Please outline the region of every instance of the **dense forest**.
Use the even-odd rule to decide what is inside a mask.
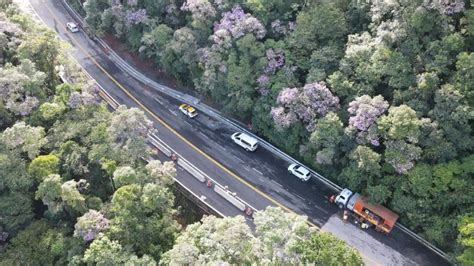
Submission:
[[[98,95],[98,87],[82,73],[78,65],[68,56],[69,48],[55,33],[20,12],[7,1],[1,1],[0,9],[0,265],[115,265],[222,264],[226,262],[234,264],[288,264],[311,263],[319,265],[362,265],[360,254],[329,234],[316,231],[306,223],[306,217],[288,213],[278,208],[269,208],[255,215],[255,230],[250,228],[243,217],[221,218],[206,216],[201,221],[190,224],[183,222],[182,215],[186,208],[175,203],[177,193],[173,188],[176,171],[174,163],[155,160],[143,161],[142,156],[153,158],[153,153],[147,148],[146,137],[148,132],[153,131],[153,124],[141,110],[121,106],[111,113]]]
[[[474,112],[472,108],[474,101],[474,11],[470,1],[455,0],[375,1],[335,0],[169,0],[146,1],[69,0],[84,14],[88,28],[100,35],[113,35],[142,57],[153,60],[158,68],[163,70],[183,85],[194,88],[200,95],[210,97],[228,114],[250,122],[256,132],[287,152],[302,159],[318,171],[342,185],[365,194],[374,202],[385,204],[401,215],[401,221],[442,249],[459,253],[467,246],[464,259],[473,261],[472,224],[474,217],[474,140],[472,131]]]

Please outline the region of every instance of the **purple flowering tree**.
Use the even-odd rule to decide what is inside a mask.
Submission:
[[[298,88],[284,88],[279,94],[277,98],[277,103],[284,106],[288,107],[293,104],[296,103],[300,93]]]
[[[442,14],[450,16],[459,13],[463,12],[465,9],[465,1],[463,0],[434,0],[432,3],[432,7],[436,9]]]
[[[272,116],[275,122],[279,126],[287,127],[296,120],[288,120],[292,123],[281,123],[280,118],[295,117],[306,124],[308,130],[312,131],[316,119],[325,116],[328,112],[335,111],[339,106],[339,98],[333,95],[331,91],[326,86],[324,83],[311,83],[306,85],[302,88],[286,88],[281,91],[277,99],[277,104],[280,105],[272,109]]]
[[[353,127],[361,131],[367,131],[370,126],[376,121],[376,119],[386,111],[389,105],[387,101],[385,101],[381,95],[371,98],[370,96],[364,95],[365,96],[358,97],[353,101],[349,103],[348,112],[352,115],[349,119],[349,126]]]
[[[269,83],[270,79],[268,75],[264,74],[263,74],[259,76],[256,81],[258,86],[257,89],[261,95],[266,96],[264,95],[268,95],[269,91],[267,87],[267,86]]]
[[[147,13],[145,9],[140,9],[136,10],[127,10],[125,17],[125,21],[127,25],[136,25],[144,22],[148,18]]]
[[[352,115],[349,119],[349,124],[348,131],[356,135],[356,139],[359,144],[363,144],[370,143],[375,146],[379,146],[379,139],[376,126],[374,124],[378,117],[380,117],[387,109],[389,105],[387,101],[385,101],[381,95],[376,96],[372,98],[366,95],[362,95],[351,102],[349,104],[348,112]]]
[[[105,218],[103,214],[95,210],[91,209],[82,216],[77,219],[77,223],[75,224],[74,237],[81,237],[84,241],[88,242],[94,240],[99,233],[105,231],[109,228],[110,222],[107,218]]]
[[[243,36],[248,33],[254,33],[257,39],[261,39],[265,36],[266,32],[265,28],[261,22],[250,14],[244,12],[240,6],[236,5],[229,11],[224,13],[220,21],[214,24],[214,34],[210,38],[214,41],[224,38],[223,35],[229,36],[228,38],[232,38],[237,39]],[[215,37],[216,33],[220,34],[218,38]]]
[[[263,74],[261,75],[257,78],[257,83],[259,87],[264,87],[268,84],[269,80],[269,77],[267,75]]]
[[[267,87],[268,83],[269,83],[270,79],[269,75],[273,75],[278,69],[282,68],[285,64],[285,56],[282,49],[275,49],[269,48],[265,53],[267,60],[267,64],[264,69],[262,74],[257,78],[257,85],[258,85],[257,89],[261,95],[267,95],[269,91]]]
[[[281,128],[286,128],[297,121],[297,117],[295,113],[293,112],[286,112],[284,107],[280,106],[276,107],[272,107],[271,112],[272,117],[276,125]]]
[[[300,101],[304,107],[305,105],[304,112],[298,115],[307,121],[305,122],[309,122],[318,116],[322,117],[331,111],[335,111],[339,106],[339,98],[332,93],[323,82],[317,82],[313,83],[307,84],[303,87],[300,97]]]
[[[284,53],[282,49],[271,49],[271,48],[266,51],[266,54],[267,64],[264,70],[265,74],[273,74],[279,69],[283,67],[285,63],[285,58]]]

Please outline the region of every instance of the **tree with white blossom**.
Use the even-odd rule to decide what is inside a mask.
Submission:
[[[127,150],[127,158],[121,158],[124,160],[135,160],[146,154],[148,147],[146,143],[148,134],[154,131],[153,123],[146,116],[143,111],[136,108],[127,109],[125,106],[119,106],[114,113],[107,131],[109,134],[109,139],[115,151],[120,155],[120,150]]]
[[[407,171],[414,167],[416,160],[420,159],[422,151],[421,149],[413,144],[408,143],[404,141],[399,140],[397,141],[386,141],[385,144],[386,147],[384,155],[385,157],[385,161],[391,165],[394,168],[396,172],[402,174],[407,173]]]
[[[158,160],[151,160],[145,167],[146,171],[145,178],[146,182],[159,184],[163,186],[168,186],[172,184],[176,175],[176,168],[173,162],[168,161],[163,163]]]
[[[24,153],[31,159],[35,158],[39,154],[41,147],[47,143],[47,139],[45,137],[45,130],[41,127],[33,127],[28,125],[24,122],[18,122],[11,127],[6,129],[0,136],[0,141],[9,149],[22,153]]]
[[[79,216],[75,225],[74,236],[82,238],[85,241],[91,241],[95,239],[99,233],[104,232],[108,229],[110,222],[101,212],[94,210],[90,209],[90,210],[80,217]]]
[[[192,21],[192,26],[199,29],[212,25],[212,21],[217,14],[216,10],[212,4],[209,0],[186,0],[181,7],[181,11],[187,11],[191,13]]]
[[[357,252],[347,247],[345,243],[329,235],[322,235],[308,225],[306,217],[286,212],[279,208],[269,207],[255,214],[255,233],[252,232],[242,216],[221,218],[205,217],[199,222],[188,226],[182,235],[178,237],[173,248],[164,254],[161,262],[165,264],[270,264],[301,264],[303,261],[307,263],[319,263],[324,264],[327,260],[326,255],[331,254],[333,261],[349,265],[360,265],[361,260]],[[333,245],[338,248],[331,247]]]
[[[41,99],[44,95],[40,88],[43,86],[46,76],[45,74],[36,70],[33,63],[30,60],[24,59],[19,66],[15,67],[9,66],[0,68],[0,101],[5,105],[8,110],[17,115],[26,116],[39,106],[39,96]]]

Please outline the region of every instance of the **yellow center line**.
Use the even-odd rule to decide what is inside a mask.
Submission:
[[[143,104],[134,96],[99,64],[88,51],[83,48],[82,46],[76,39],[67,29],[63,24],[61,24],[67,35],[71,40],[86,56],[89,59],[114,83],[138,105],[157,121],[169,130],[184,142],[207,159],[230,175],[256,192],[274,204],[291,213],[297,214],[297,213],[285,206],[263,192],[258,189],[254,186],[218,162],[212,157],[205,153],[184,137],[160,118],[152,111]],[[43,0],[41,1],[46,4],[44,5],[53,18],[60,23],[61,21],[57,15],[55,15],[46,2]],[[364,255],[359,251],[360,255],[368,260],[369,260],[377,265],[381,265],[381,264],[368,257]],[[321,229],[319,226],[308,220],[309,224],[319,229]],[[87,71],[83,68],[86,73]]]

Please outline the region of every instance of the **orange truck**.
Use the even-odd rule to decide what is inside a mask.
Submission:
[[[367,201],[364,197],[357,193],[353,193],[350,189],[345,188],[340,194],[336,196],[335,203],[342,209],[347,209],[353,212],[358,217],[360,222],[368,222],[374,225],[376,230],[383,232],[388,233],[392,230],[400,216],[386,208],[382,206],[377,204],[373,204]]]

